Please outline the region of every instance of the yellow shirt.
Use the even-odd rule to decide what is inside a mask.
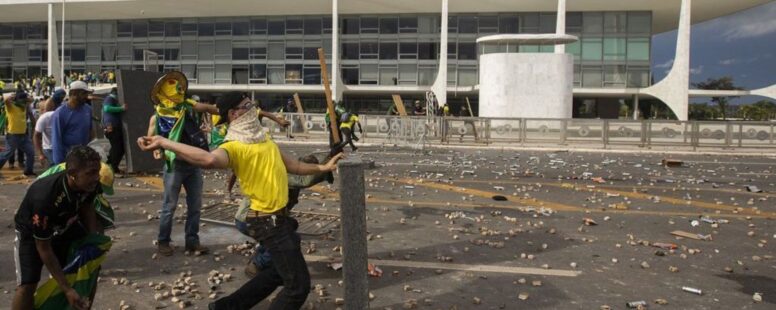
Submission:
[[[278,147],[273,141],[269,139],[262,143],[248,144],[236,141],[230,141],[218,146],[229,155],[229,165],[239,180],[242,193],[251,200],[251,209],[265,213],[273,213],[285,207],[288,202],[288,181],[287,172]]]
[[[10,134],[25,134],[27,129],[26,116],[26,108],[17,106],[14,102],[6,102],[6,112],[8,121],[7,128],[7,132]]]
[[[355,125],[355,123],[359,121],[358,117],[354,115],[351,115],[347,121],[340,124],[340,128],[345,128],[352,129],[353,125]]]

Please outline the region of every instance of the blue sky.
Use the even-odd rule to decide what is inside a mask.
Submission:
[[[731,15],[702,23],[693,25],[691,37],[691,83],[724,76],[732,76],[736,85],[748,89],[761,88],[776,83],[776,0],[770,3]],[[662,79],[670,68],[673,60],[676,43],[676,30],[657,35],[653,38],[652,57],[652,67],[655,81]],[[759,97],[744,97],[735,101],[739,103],[748,103],[763,99]],[[690,98],[694,102],[704,102],[702,98]]]

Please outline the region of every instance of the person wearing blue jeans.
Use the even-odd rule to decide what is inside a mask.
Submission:
[[[30,160],[35,157],[33,147],[28,135],[24,134],[6,134],[6,142],[7,146],[6,150],[0,153],[0,170],[12,155],[18,150],[23,151],[27,160],[25,161],[24,174],[27,175],[34,175],[33,168],[34,164],[34,160]]]
[[[200,244],[198,235],[202,202],[203,180],[201,169],[181,161],[176,161],[175,166],[171,172],[165,171],[163,178],[164,187],[163,202],[160,218],[160,225],[158,239],[158,247],[159,253],[166,256],[170,256],[174,253],[170,244],[174,213],[178,203],[181,187],[185,188],[186,192],[186,202],[187,212],[185,226],[185,250],[190,251],[208,252],[208,249]]]

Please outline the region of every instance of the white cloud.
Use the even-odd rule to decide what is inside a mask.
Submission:
[[[727,66],[736,64],[740,62],[740,60],[736,58],[732,58],[730,59],[726,59],[719,61],[719,64],[723,66]]]
[[[740,14],[737,14],[726,19],[719,24],[720,29],[724,29],[721,35],[728,41],[732,41],[740,39],[757,37],[767,35],[776,32],[776,8],[776,4],[772,3],[765,5],[756,7]]]
[[[693,75],[698,75],[703,73],[704,67],[705,66],[701,65],[695,68],[690,68],[690,74]]]
[[[674,60],[675,59],[671,59],[663,63],[655,65],[655,68],[665,69],[670,68],[672,67]]]

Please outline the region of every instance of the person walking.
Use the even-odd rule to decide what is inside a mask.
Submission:
[[[120,173],[119,165],[125,154],[125,148],[123,128],[122,115],[126,110],[126,104],[119,104],[117,88],[113,87],[109,95],[103,100],[102,121],[102,125],[105,136],[109,141],[111,146],[109,153],[107,162],[111,167],[115,173]]]
[[[89,103],[89,95],[93,92],[84,81],[75,81],[70,84],[70,88],[67,103],[56,109],[52,117],[51,124],[52,132],[51,137],[52,151],[54,164],[58,164],[63,162],[67,153],[74,147],[80,145],[87,145],[94,137],[94,133],[92,129],[92,117],[91,106]]]
[[[42,109],[42,113],[36,123],[33,138],[34,145],[39,155],[38,159],[43,167],[50,167],[54,165],[51,143],[51,118],[54,112],[54,105],[52,101],[48,100],[43,103]]]
[[[342,135],[344,139],[340,144],[338,148],[343,148],[349,144],[353,151],[357,151],[358,148],[354,145],[353,140],[358,141],[359,139],[353,131],[353,126],[358,125],[359,132],[363,135],[363,130],[359,121],[358,114],[354,113],[347,112],[342,115],[339,128]]]

